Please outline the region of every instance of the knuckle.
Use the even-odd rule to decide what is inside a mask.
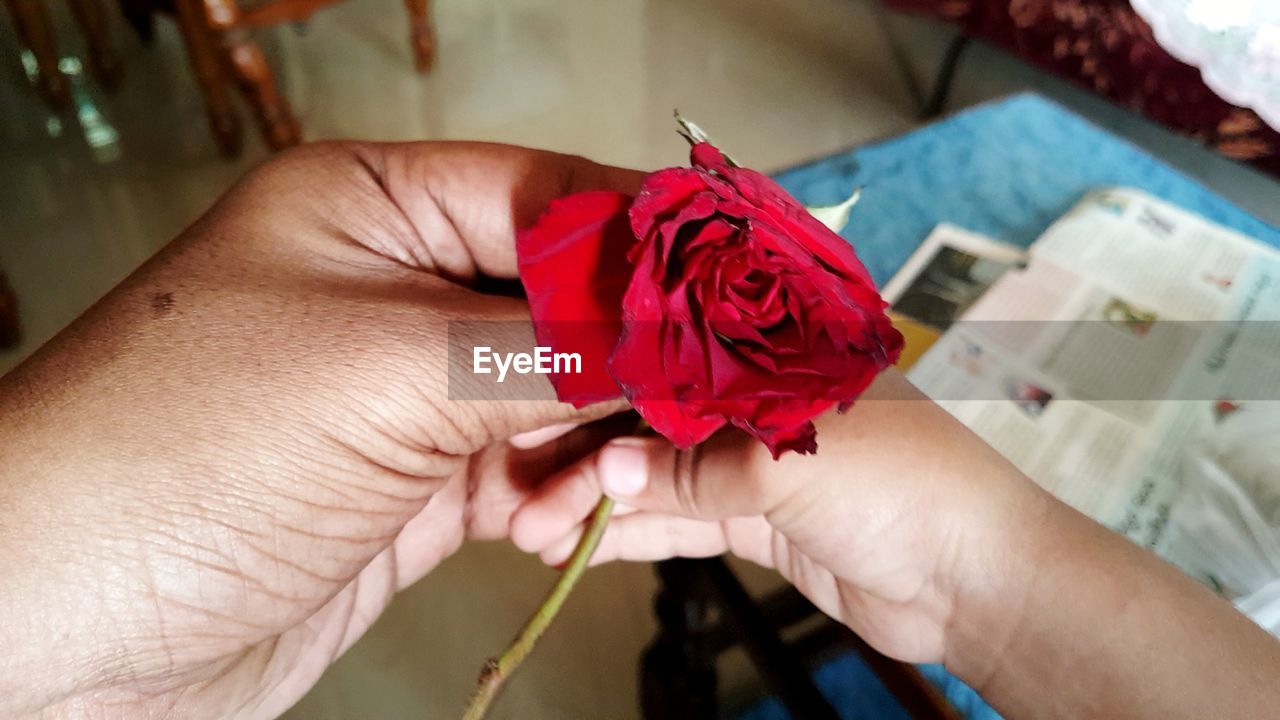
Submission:
[[[276,154],[265,161],[253,171],[253,175],[270,175],[286,173],[290,174],[314,170],[318,167],[330,167],[336,162],[353,162],[358,160],[362,150],[368,149],[366,144],[353,141],[333,140],[305,143],[285,150]]]
[[[672,474],[674,487],[678,504],[689,515],[693,517],[699,517],[700,513],[697,475],[699,463],[702,455],[700,446],[695,446],[688,450],[674,450],[672,454]]]

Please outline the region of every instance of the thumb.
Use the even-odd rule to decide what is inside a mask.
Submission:
[[[773,464],[765,447],[737,430],[729,430],[715,435],[704,443],[687,450],[679,450],[663,439],[630,437],[615,439],[601,449],[596,458],[596,475],[605,494],[630,507],[702,520],[716,520],[769,513],[783,498],[786,490],[770,470]]]

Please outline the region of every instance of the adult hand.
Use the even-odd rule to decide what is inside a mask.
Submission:
[[[397,590],[417,580],[467,538],[505,537],[510,513],[548,467],[573,457],[572,441],[526,453],[507,446],[506,437],[556,424],[585,422],[618,409],[609,404],[578,411],[553,401],[451,401],[446,381],[448,322],[458,320],[528,320],[523,300],[481,291],[487,281],[515,278],[514,235],[555,196],[590,188],[635,190],[640,174],[544,152],[480,144],[337,144],[314,145],[288,153],[252,173],[168,247],[0,384],[0,558],[6,580],[0,587],[0,712],[104,716],[273,717],[295,702],[334,659],[366,630]]]

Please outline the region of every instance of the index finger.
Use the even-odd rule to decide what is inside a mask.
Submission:
[[[506,279],[517,277],[517,261],[514,241],[517,231],[530,226],[553,198],[588,190],[610,190],[633,194],[637,193],[645,173],[596,163],[581,157],[506,145],[464,142],[372,144],[369,164],[389,196],[416,230],[417,251],[434,265],[433,270],[453,279],[469,280],[481,276]]]

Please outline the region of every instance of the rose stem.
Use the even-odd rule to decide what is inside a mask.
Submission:
[[[612,512],[614,503],[607,495],[599,501],[580,539],[556,583],[530,619],[500,656],[488,659],[480,675],[477,688],[471,699],[463,716],[463,720],[482,720],[491,704],[499,694],[505,682],[532,651],[535,645],[557,615],[568,596],[583,574],[591,557],[599,544]]]

